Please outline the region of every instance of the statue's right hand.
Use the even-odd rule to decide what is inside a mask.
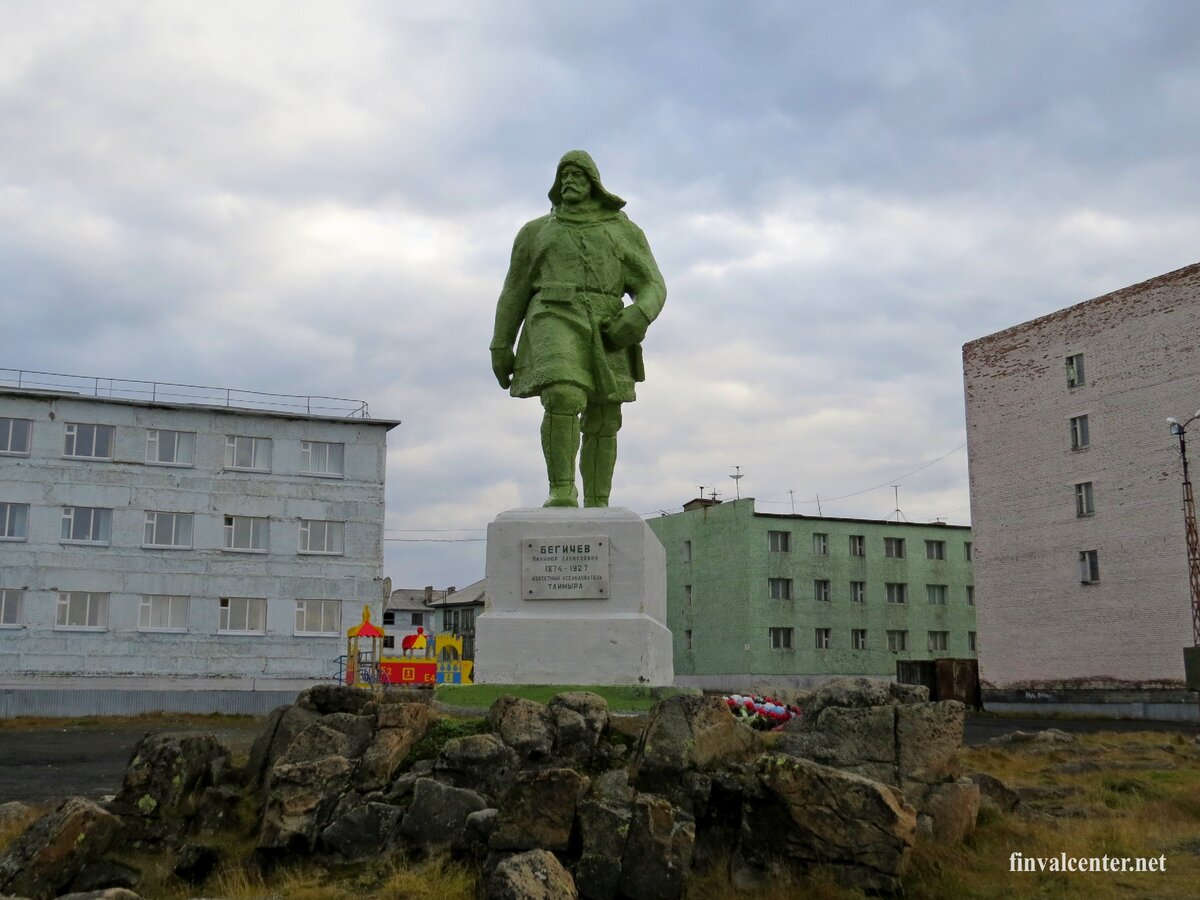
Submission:
[[[499,347],[491,349],[491,355],[492,369],[501,388],[507,389],[511,383],[515,362],[515,355],[510,347]]]

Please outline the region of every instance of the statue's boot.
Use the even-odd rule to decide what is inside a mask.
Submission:
[[[549,484],[549,496],[543,507],[579,507],[578,494],[575,482],[575,466],[580,444],[580,420],[577,414],[553,414],[546,412],[543,418],[541,429],[542,446],[546,462]]]
[[[585,507],[608,507],[617,452],[617,440],[615,435],[585,434],[582,441],[581,464]]]

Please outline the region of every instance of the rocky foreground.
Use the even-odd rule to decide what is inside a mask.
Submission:
[[[801,873],[824,866],[843,884],[883,893],[897,892],[916,840],[960,841],[975,827],[980,789],[955,769],[966,709],[957,702],[928,703],[925,689],[860,679],[838,679],[810,696],[784,732],[765,736],[736,721],[720,697],[676,696],[658,703],[638,728],[610,714],[602,697],[586,692],[561,693],[547,704],[504,696],[490,708],[483,732],[447,740],[433,759],[411,759],[438,715],[417,693],[382,694],[329,685],[315,686],[273,712],[244,765],[233,765],[228,750],[210,734],[148,734],[136,748],[119,793],[105,805],[74,797],[28,827],[0,858],[0,896],[136,898],[141,873],[126,862],[134,850],[170,855],[176,877],[199,888],[225,862],[233,837],[252,836],[253,864],[265,870],[300,858],[369,859],[443,852],[480,866],[480,896],[497,900],[559,900],[565,898],[668,900],[684,896],[690,876],[718,863],[732,865],[733,883],[750,888],[782,869]]]

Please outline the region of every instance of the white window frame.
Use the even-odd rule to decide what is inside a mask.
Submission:
[[[901,605],[907,604],[908,600],[907,582],[889,582],[885,584],[885,593],[888,604]]]
[[[231,471],[270,472],[272,449],[270,438],[227,434],[225,443],[224,468]],[[237,460],[247,446],[249,447],[250,465],[239,465]]]
[[[944,584],[927,584],[927,600],[930,605],[947,605],[948,591],[948,586]]]
[[[829,552],[828,539],[828,533],[816,533],[814,532],[812,536],[813,548],[814,555],[827,556]]]
[[[55,630],[84,631],[102,632],[107,630],[109,597],[109,593],[77,591],[75,592],[60,592],[56,607]],[[85,624],[71,624],[72,612],[78,612],[81,605]]]
[[[905,545],[905,539],[901,537],[884,537],[884,554],[885,558],[900,559],[906,558]]]
[[[1068,387],[1076,387],[1086,383],[1086,379],[1083,353],[1078,353],[1066,356],[1065,362],[1067,383]]]
[[[791,533],[787,531],[773,530],[769,530],[768,533],[769,552],[791,552],[790,540]]]
[[[794,629],[789,626],[771,626],[768,630],[769,643],[772,650],[794,650]]]
[[[949,650],[949,631],[934,631],[932,630],[927,632],[927,652],[944,652]]]
[[[0,417],[0,455],[13,456],[29,456],[31,451],[33,421],[29,419],[24,419],[12,417]],[[18,434],[18,430],[23,431],[24,446],[14,448],[14,436]],[[18,429],[18,424],[24,424],[24,429]]]
[[[1094,501],[1094,483],[1089,481],[1074,484],[1075,504],[1077,517],[1090,517],[1095,513]]]
[[[865,535],[849,535],[849,554],[853,557],[866,557],[865,544]]]
[[[887,644],[889,652],[907,652],[908,648],[908,629],[889,629],[887,632]]]
[[[1069,421],[1069,435],[1071,450],[1082,450],[1090,446],[1090,426],[1088,413],[1077,416],[1071,417]]]
[[[931,540],[927,539],[925,542],[927,560],[936,561],[944,561],[946,557],[946,546],[944,540]]]
[[[195,463],[195,453],[196,433],[163,429],[147,429],[145,462],[152,465],[183,467],[193,467]],[[169,445],[170,451],[170,458],[163,458],[163,452]]]
[[[188,629],[190,606],[190,597],[182,595],[156,595],[142,595],[139,607],[138,632],[186,633]],[[164,611],[166,624],[161,624]]]
[[[142,546],[146,548],[181,549],[192,549],[194,537],[194,514],[188,513],[146,510]],[[160,540],[162,531],[166,531],[168,540],[164,542]],[[185,536],[180,532],[186,532]]]
[[[217,633],[227,635],[265,635],[267,618],[267,598],[233,597],[221,597],[218,602],[219,617]],[[261,628],[251,628],[251,610],[255,610],[254,619],[261,622]],[[231,627],[238,624],[245,627]]]
[[[815,649],[820,650],[826,650],[830,649],[831,641],[831,629],[827,627],[816,627],[814,631]]]
[[[294,635],[304,637],[339,637],[341,633],[342,601],[334,599],[296,599],[295,606]],[[319,627],[313,628],[314,624]]]
[[[345,444],[340,442],[300,440],[300,473],[304,475],[337,478],[343,478],[345,474]],[[331,466],[331,462],[336,462],[336,467]],[[338,448],[337,452],[333,453],[333,448]]]
[[[860,651],[868,649],[868,629],[851,629],[851,646],[853,650]]]
[[[300,518],[298,553],[305,555],[344,555],[345,539],[345,522],[333,520],[320,520]]]
[[[789,578],[768,578],[768,597],[772,600],[792,600],[794,595],[793,588],[793,579]]]
[[[269,552],[269,517],[264,517],[229,515],[225,515],[223,521],[223,549],[227,552],[255,553],[264,554]],[[237,544],[239,534],[245,523],[249,523],[248,544],[243,546]],[[256,545],[256,536],[261,538],[261,546]]]
[[[851,602],[858,603],[866,603],[866,581],[850,581],[850,596]]]
[[[110,461],[114,459],[115,439],[115,426],[90,423],[64,423],[64,443],[63,456],[68,458],[94,460],[105,460]],[[95,451],[98,437],[100,433],[107,433],[108,441],[108,453],[104,455],[95,455]],[[80,429],[90,429],[91,454],[78,453],[80,441],[87,432]]]
[[[10,541],[17,542],[28,540],[28,525],[30,509],[30,504],[7,501],[1,501],[0,506],[0,541]]]
[[[108,508],[73,506],[63,506],[62,531],[66,533],[60,539],[60,543],[111,546],[112,517],[113,510]],[[86,518],[89,537],[85,538],[75,537],[76,526]]]
[[[10,589],[0,589],[0,628],[20,628],[22,615],[24,596],[24,590],[8,588]]]
[[[831,582],[827,579],[814,579],[814,600],[821,602],[831,602],[832,593],[831,590]]]
[[[1084,550],[1079,552],[1078,562],[1079,564],[1079,576],[1081,584],[1090,584],[1098,582],[1100,578],[1098,558],[1098,550]]]

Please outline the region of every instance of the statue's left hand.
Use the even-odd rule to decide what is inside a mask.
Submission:
[[[506,389],[510,386],[515,364],[515,357],[511,348],[503,346],[491,348],[491,357],[492,369],[500,386]]]
[[[613,317],[605,322],[602,329],[607,345],[613,349],[620,350],[640,343],[645,337],[649,323],[648,317],[635,304],[625,307]]]

